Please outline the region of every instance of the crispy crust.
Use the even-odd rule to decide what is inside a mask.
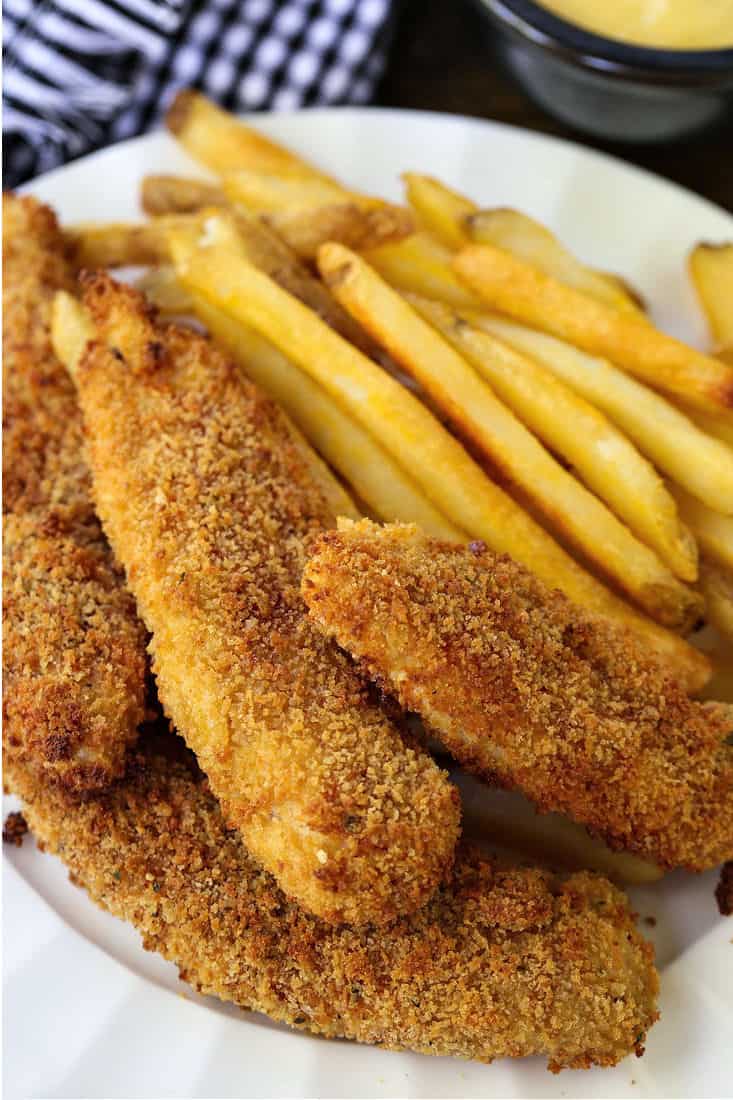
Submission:
[[[107,545],[99,536],[83,541],[79,528],[50,511],[45,517],[11,514],[5,518],[3,548],[4,681],[4,720],[7,725],[7,744],[12,752],[25,752],[47,773],[79,793],[102,788],[123,771],[126,746],[134,742],[143,713],[145,674],[144,632],[137,619],[134,602],[113,566]]]
[[[8,744],[14,753],[25,753],[44,774],[81,795],[98,789],[122,774],[127,747],[135,741],[145,705],[145,633],[117,570],[93,509],[88,472],[82,454],[83,431],[72,382],[50,347],[50,310],[55,291],[75,288],[54,213],[31,199],[5,195],[3,199],[4,318],[3,343],[4,416],[3,460],[4,524],[3,557],[3,711]]]
[[[85,299],[99,335],[80,366],[78,379],[99,511],[153,637],[151,648],[161,701],[203,766],[230,822],[240,828],[250,850],[305,907],[331,921],[384,921],[424,904],[451,865],[459,825],[458,794],[427,754],[404,743],[398,731],[369,700],[350,662],[309,623],[298,589],[308,541],[334,521],[280,410],[241,378],[241,372],[207,341],[185,329],[157,324],[140,295],[100,274],[87,280]]]
[[[480,541],[464,548],[427,538],[414,527],[380,527],[365,521],[322,536],[304,573],[303,592],[315,622],[362,663],[367,672],[396,694],[405,707],[418,712],[464,765],[507,786],[520,788],[543,810],[567,813],[615,846],[633,851],[666,867],[683,866],[697,871],[717,864],[733,855],[733,750],[723,742],[733,726],[731,707],[693,702],[628,631],[574,607],[560,592],[551,591],[512,560],[491,554]]]
[[[60,790],[41,785],[26,767],[11,763],[8,777],[40,842],[62,857],[73,877],[97,903],[136,925],[145,947],[175,961],[183,978],[200,990],[326,1037],[341,1036],[386,1047],[488,1060],[502,1056],[547,1055],[550,1069],[614,1064],[631,1051],[642,1052],[646,1031],[656,1018],[657,979],[652,950],[635,929],[624,896],[604,879],[583,872],[562,883],[539,870],[500,870],[468,850],[461,851],[452,878],[421,911],[380,929],[333,927],[301,911],[249,857],[236,830],[229,830],[205,781],[182,764],[154,755],[139,755],[124,780],[110,794],[72,809]]]
[[[55,506],[67,507],[80,522],[93,522],[93,509],[89,492],[90,480],[82,458],[82,427],[71,380],[53,353],[50,338],[50,311],[54,294],[61,289],[73,293],[75,289],[73,274],[64,250],[63,238],[52,211],[32,199],[3,194],[3,511],[23,512]]]

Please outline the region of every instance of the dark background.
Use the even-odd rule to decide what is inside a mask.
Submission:
[[[733,133],[731,129],[681,144],[664,146],[614,144],[597,141],[552,119],[532,103],[494,61],[485,21],[467,0],[404,0],[386,72],[375,100],[379,105],[442,111],[496,120],[577,141],[610,153],[677,182],[733,212]],[[598,0],[610,4],[615,0]]]

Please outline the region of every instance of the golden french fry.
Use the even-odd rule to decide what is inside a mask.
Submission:
[[[667,400],[603,359],[591,356],[561,340],[494,315],[470,311],[466,314],[473,324],[535,359],[587,400],[606,413],[655,464],[660,470],[708,505],[724,512],[733,512],[733,467],[729,448],[697,427],[695,422]],[[707,431],[711,416],[696,412],[693,419]]]
[[[218,184],[196,179],[172,175],[150,175],[143,178],[141,189],[141,206],[148,215],[155,216],[170,214],[194,213],[204,207],[228,206],[228,199]]]
[[[490,306],[518,320],[570,342],[589,353],[605,357],[649,384],[703,409],[733,417],[733,369],[657,330],[648,321],[628,310],[618,310],[567,286],[506,252],[488,245],[469,245],[453,259],[453,265],[460,278]]]
[[[399,241],[409,236],[414,230],[413,218],[406,209],[385,203],[377,207],[364,207],[350,201],[330,204],[310,209],[287,209],[263,215],[264,219],[300,258],[309,261],[314,260],[320,245],[329,241],[336,241],[360,251]]]
[[[284,208],[265,215],[265,221],[301,259],[313,261],[319,246],[329,240],[336,240],[358,250],[371,248],[403,239],[413,231],[414,223],[409,211],[402,207],[385,203],[378,206],[366,207],[343,197],[338,201],[313,208]],[[141,205],[148,215],[157,216],[175,213],[195,213],[206,207],[228,207],[231,203],[221,186],[206,181],[170,175],[151,175],[144,178],[141,190]]]
[[[259,219],[242,211],[212,209],[199,212],[195,231],[237,250],[258,268],[273,278],[282,287],[316,312],[328,324],[370,356],[375,350],[373,343],[334,298],[328,290],[303,264],[279,236]],[[186,226],[179,222],[170,228],[185,230]]]
[[[732,366],[733,366],[733,342],[719,345],[715,350],[715,356],[723,362]]]
[[[706,316],[714,341],[723,346],[733,344],[733,242],[719,244],[699,243],[691,252],[688,261],[689,271],[698,296]]]
[[[220,108],[197,91],[185,88],[177,94],[166,116],[166,126],[191,156],[219,175],[240,168],[281,175],[317,178],[339,186],[336,182],[300,157],[269,139]]]
[[[135,283],[136,287],[145,294],[161,313],[171,316],[184,316],[193,313],[193,301],[190,294],[181,285],[176,276],[172,266],[166,265],[152,268],[144,273]]]
[[[79,269],[110,268],[165,263],[169,259],[166,241],[164,219],[156,219],[147,223],[83,223],[65,228],[65,234],[72,263]]]
[[[319,250],[318,264],[322,277],[339,301],[404,370],[417,380],[435,405],[446,415],[457,434],[532,505],[535,512],[619,586],[652,617],[670,628],[686,630],[699,620],[702,606],[699,595],[678,581],[652,550],[635,538],[610,510],[554,459],[518,418],[506,407],[475,369],[359,256],[340,245],[331,242]]]
[[[733,570],[733,517],[725,515],[708,507],[677,486],[671,485],[671,490],[677,501],[681,516],[693,532],[701,549],[706,555],[726,568]]]
[[[653,467],[607,417],[536,361],[516,351],[508,344],[468,324],[460,315],[443,304],[411,296],[408,300],[473,366],[521,420],[554,452],[566,460],[590,489],[610,507],[646,545],[652,548],[677,576],[686,581],[697,579],[697,548],[693,536],[680,522],[675,501]],[[538,492],[543,492],[544,486],[538,483]]]
[[[357,197],[339,185],[317,178],[294,176],[284,176],[245,169],[239,169],[222,175],[222,184],[225,194],[231,202],[239,203],[255,213],[270,213],[279,211],[304,210],[351,201],[357,201]],[[365,200],[366,205],[376,205],[376,200]]]
[[[496,208],[476,212],[467,217],[465,223],[468,236],[477,243],[491,245],[510,253],[563,283],[616,308],[639,312],[640,299],[636,293],[630,294],[625,283],[616,276],[597,271],[585,265],[566,249],[550,230],[526,214],[507,208]]]
[[[704,555],[700,563],[700,574],[699,585],[705,599],[706,618],[728,642],[733,642],[733,571],[722,567],[716,562]]]
[[[451,249],[460,248],[468,239],[464,218],[478,211],[477,205],[468,198],[453,190],[431,176],[408,172],[402,177],[405,182],[407,200],[422,227],[435,235],[442,244]]]
[[[92,323],[80,301],[65,291],[58,291],[54,297],[52,305],[51,328],[51,340],[54,352],[59,361],[67,366],[71,374],[80,360],[88,341],[93,338],[94,330]]]
[[[412,394],[323,323],[317,316],[231,249],[216,245],[198,250],[179,270],[187,286],[244,324],[253,327],[314,378],[410,473],[425,495],[451,523],[475,538],[482,538],[497,551],[509,553],[554,587],[559,587],[579,604],[622,621],[642,633],[650,646],[693,691],[703,686],[709,675],[709,664],[703,655],[676,636],[635,611],[584,570],[500,488],[491,482],[455,439]]]
[[[425,232],[419,231],[402,241],[364,252],[365,257],[387,282],[396,288],[445,302],[458,308],[481,308],[481,300],[464,288],[450,268],[451,252],[437,240]]]

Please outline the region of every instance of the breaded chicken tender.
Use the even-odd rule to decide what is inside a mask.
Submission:
[[[382,928],[335,927],[307,914],[287,897],[248,854],[237,830],[230,830],[206,782],[181,763],[160,756],[138,754],[125,780],[106,796],[71,810],[62,792],[39,783],[33,773],[12,761],[6,775],[24,802],[24,813],[39,842],[62,857],[73,877],[100,906],[133,923],[143,937],[144,946],[176,962],[182,977],[201,991],[326,1037],[340,1036],[385,1047],[490,1061],[502,1056],[546,1055],[550,1069],[614,1064],[634,1050],[641,1054],[647,1030],[656,1018],[657,979],[652,950],[635,929],[624,895],[602,878],[582,872],[562,882],[539,870],[501,870],[473,852],[461,850],[451,879],[423,909]]]
[[[60,288],[73,293],[75,285],[73,273],[65,255],[63,237],[53,212],[33,199],[3,193],[3,512],[26,512],[60,505],[72,510],[75,520],[93,522],[89,475],[82,456],[82,424],[71,380],[55,356],[50,341],[50,316],[53,297]]]
[[[47,775],[79,794],[102,788],[122,773],[127,748],[137,738],[137,727],[144,714],[146,662],[145,633],[94,512],[89,474],[84,461],[82,422],[71,380],[53,353],[50,340],[51,304],[57,289],[73,289],[72,275],[64,253],[63,239],[52,211],[32,199],[3,195],[3,494],[4,528],[3,553],[3,714],[8,739]]]
[[[144,717],[145,685],[145,634],[137,618],[134,602],[112,564],[108,546],[99,534],[86,540],[79,528],[52,511],[45,516],[11,514],[5,517],[3,547],[3,668],[4,720],[8,741],[24,749],[39,768],[79,794],[106,786],[123,771],[126,746],[137,738],[137,727]]]
[[[425,751],[404,743],[396,727],[370,701],[349,660],[310,623],[298,590],[308,542],[334,519],[282,412],[244,380],[236,366],[206,340],[187,329],[157,324],[140,295],[102,275],[87,279],[85,300],[98,334],[78,366],[77,383],[89,438],[88,450],[100,516],[151,634],[154,669],[162,704],[200,761],[230,823],[239,828],[251,853],[275,876],[286,893],[329,922],[383,922],[426,903],[450,867],[459,829],[459,800],[455,789]]]
[[[360,662],[368,675],[397,696],[404,707],[417,712],[461,763],[485,778],[521,790],[543,811],[559,811],[587,826],[614,847],[630,850],[665,867],[709,868],[733,856],[733,748],[723,742],[733,727],[733,707],[693,701],[626,629],[574,607],[559,591],[552,591],[509,558],[494,555],[481,542],[459,547],[429,538],[413,526],[380,527],[367,521],[347,522],[318,541],[304,573],[303,593],[314,621]]]

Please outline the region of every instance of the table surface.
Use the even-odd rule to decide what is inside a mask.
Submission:
[[[466,0],[404,0],[393,40],[388,65],[376,101],[385,106],[442,111],[496,120],[571,139],[607,152],[674,181],[733,212],[733,129],[674,145],[635,145],[605,142],[592,139],[549,117],[520,90],[511,77],[501,70],[491,53],[485,22]]]

